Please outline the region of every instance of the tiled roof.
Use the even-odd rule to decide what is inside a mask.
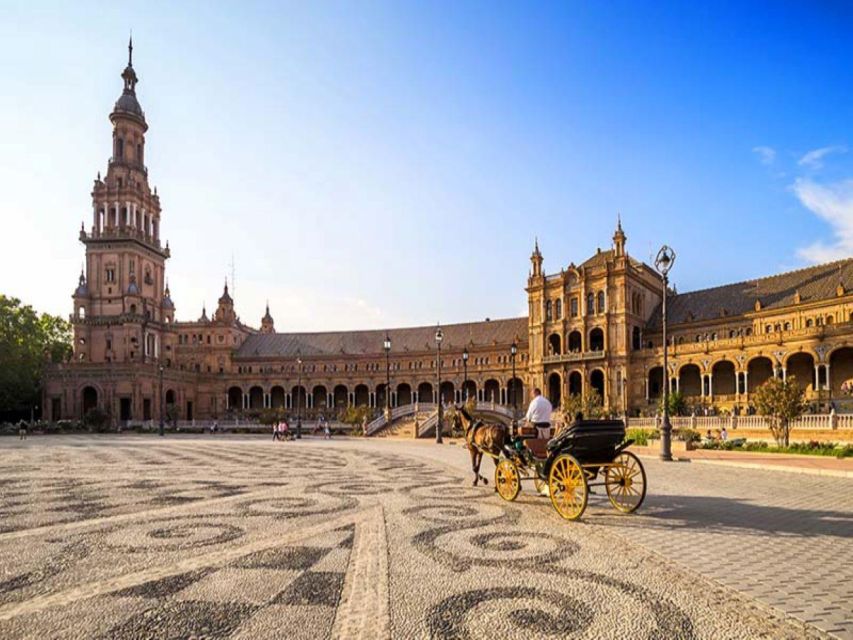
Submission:
[[[391,338],[392,346],[391,353],[422,352],[435,349],[435,325],[396,329],[334,332],[257,334],[249,336],[239,348],[236,354],[236,358],[269,357],[293,357],[300,353],[303,357],[345,355],[373,355],[384,354],[383,345],[386,333]],[[466,345],[472,347],[499,344],[509,344],[514,340],[518,341],[520,348],[526,346],[528,339],[528,317],[515,318],[446,325],[442,325],[443,338],[442,349],[460,350]]]
[[[685,322],[709,320],[729,316],[735,316],[754,311],[756,300],[760,301],[762,310],[781,308],[795,304],[795,295],[799,293],[801,304],[835,297],[838,285],[842,285],[847,293],[853,291],[853,257],[839,261],[809,267],[772,276],[671,296],[667,300],[669,322],[676,324]],[[649,320],[648,327],[652,329],[660,329],[661,311],[660,305]]]

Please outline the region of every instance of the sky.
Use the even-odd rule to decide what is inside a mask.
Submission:
[[[45,3],[0,1],[0,212],[5,239],[0,257],[0,291],[52,313],[67,315],[85,250],[76,237],[82,220],[90,225],[92,181],[110,157],[110,110],[120,94],[128,34],[133,30],[137,94],[147,116],[146,163],[163,205],[161,235],[172,247],[167,272],[179,320],[189,320],[214,307],[234,261],[236,309],[244,322],[258,327],[267,299],[279,332],[372,328],[457,322],[524,315],[530,252],[537,237],[550,273],[608,247],[620,213],[630,255],[645,261],[665,242],[678,253],[670,278],[680,291],[710,287],[853,255],[853,8],[842,2],[404,2]]]

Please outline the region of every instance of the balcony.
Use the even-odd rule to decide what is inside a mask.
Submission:
[[[560,354],[552,355],[544,357],[543,362],[547,364],[579,362],[602,359],[606,357],[606,352],[603,350],[599,350],[595,351],[571,352]]]

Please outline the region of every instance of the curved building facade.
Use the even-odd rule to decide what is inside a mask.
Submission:
[[[720,410],[748,410],[753,391],[770,376],[794,377],[817,407],[847,407],[846,381],[853,383],[853,259],[686,294],[669,293],[670,370],[663,372],[661,324],[662,281],[652,267],[629,256],[626,235],[618,223],[611,245],[578,265],[571,263],[548,275],[537,243],[533,252],[527,289],[529,316],[442,326],[440,377],[435,327],[310,333],[278,333],[268,307],[258,329],[241,322],[226,284],[211,316],[204,308],[197,321],[177,321],[165,270],[171,249],[160,242],[160,199],[144,164],[147,121],[136,95],[137,77],[129,54],[121,95],[109,117],[113,127],[112,153],[103,179],[99,173],[92,188],[92,224],[79,230],[87,257],[73,299],[74,358],[48,368],[44,389],[44,416],[51,420],[81,418],[93,406],[106,410],[116,423],[153,420],[168,406],[181,419],[219,419],[278,407],[310,414],[335,412],[348,405],[367,405],[378,410],[413,403],[454,402],[469,397],[523,409],[530,386],[540,386],[556,405],[568,395],[596,389],[612,413],[653,413],[665,383],[682,392],[689,404]]]

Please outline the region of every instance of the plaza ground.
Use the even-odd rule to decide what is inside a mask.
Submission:
[[[602,495],[594,496],[582,522],[568,523],[559,518],[547,500],[526,489],[515,503],[505,503],[488,487],[471,488],[467,453],[459,446],[414,441],[346,439],[273,443],[265,436],[119,436],[0,438],[0,638],[452,638],[746,638],[853,637],[853,483],[851,479],[688,462],[666,464],[645,457],[650,493],[639,514],[616,515]]]

